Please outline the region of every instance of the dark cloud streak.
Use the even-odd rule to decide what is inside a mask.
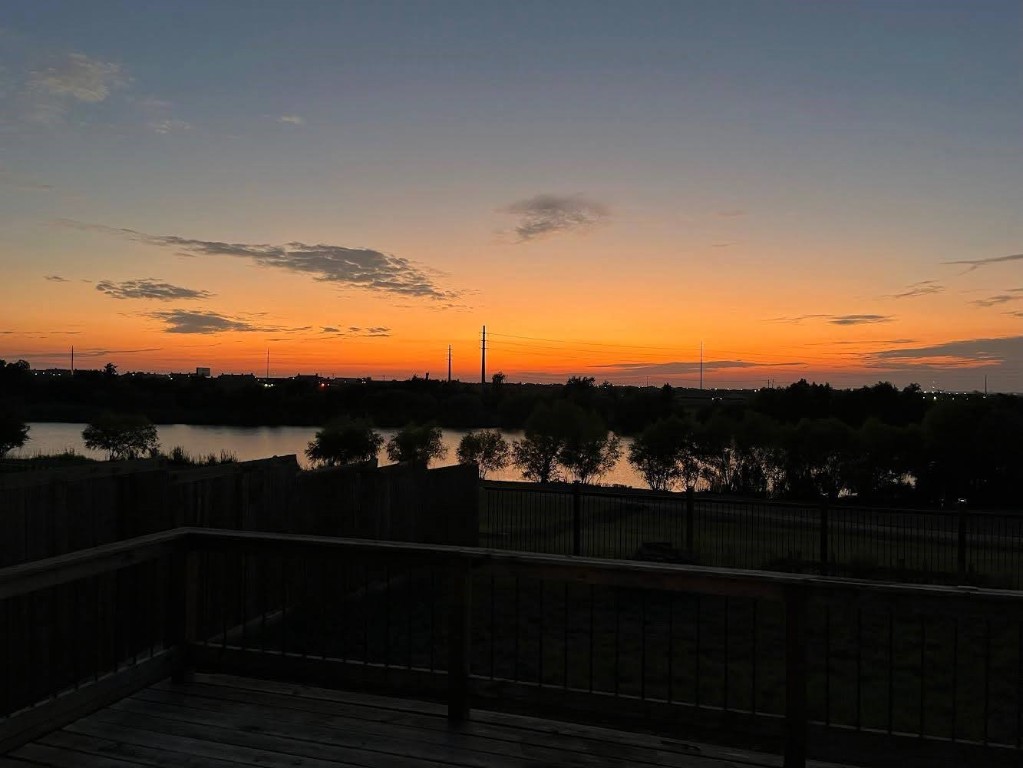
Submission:
[[[550,194],[542,194],[513,203],[501,211],[519,217],[519,222],[514,229],[520,243],[555,233],[586,230],[598,224],[609,217],[610,213],[607,207],[602,204],[579,195],[565,196]]]
[[[95,289],[115,299],[148,299],[162,301],[201,299],[209,298],[215,295],[207,291],[194,289],[177,286],[151,278],[131,280],[116,283],[111,281],[103,280],[96,284]]]
[[[179,334],[213,334],[231,331],[240,332],[271,332],[276,333],[287,330],[279,327],[258,325],[241,318],[227,316],[209,311],[175,309],[173,310],[150,312],[147,316],[166,324],[165,332]]]
[[[83,230],[102,232],[154,246],[173,249],[184,256],[228,256],[246,259],[261,267],[278,269],[311,276],[316,281],[411,297],[449,300],[460,296],[458,292],[439,289],[426,269],[407,259],[366,248],[352,248],[336,245],[293,242],[282,245],[238,243],[200,240],[170,235],[153,235],[126,228],[115,228],[62,219],[57,224]]]
[[[912,284],[903,291],[898,293],[887,296],[884,298],[897,299],[904,299],[936,294],[944,291],[944,287],[940,284],[933,280],[928,280]]]
[[[1023,260],[1023,253],[1004,256],[984,258],[985,259],[962,260],[948,261],[944,264],[953,265],[963,265],[967,266],[967,273],[982,267],[994,264]]]

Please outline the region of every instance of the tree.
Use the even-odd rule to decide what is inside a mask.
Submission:
[[[629,461],[642,475],[651,489],[659,491],[669,490],[685,478],[685,468],[692,463],[693,451],[692,429],[681,419],[673,416],[666,419],[662,419],[647,427],[641,434],[636,437],[629,451]],[[691,476],[695,477],[695,472],[690,472]]]
[[[581,482],[586,482],[607,472],[614,466],[620,456],[620,440],[610,434],[598,416],[569,401],[560,400],[551,405],[540,403],[527,420],[524,438],[513,446],[513,460],[527,480],[544,483],[560,478],[559,467],[566,469]]]
[[[136,459],[144,455],[155,453],[159,448],[157,428],[144,415],[119,414],[105,413],[91,423],[83,430],[82,435],[87,448],[107,451],[109,460],[127,460]]]
[[[782,428],[770,418],[755,411],[745,411],[741,421],[736,423],[733,444],[733,467],[731,477],[731,491],[745,495],[776,495],[784,484],[784,454],[782,447]]]
[[[559,409],[563,409],[564,403],[560,401],[554,406],[542,401],[535,406],[526,421],[524,437],[512,446],[513,462],[521,471],[525,479],[533,482],[546,483],[561,479],[557,472],[557,464],[559,455],[564,442],[565,429],[564,420]]]
[[[510,459],[510,447],[499,432],[483,430],[470,432],[463,436],[457,450],[458,461],[462,464],[474,464],[478,466],[480,478],[485,478],[488,472],[499,470],[505,467]]]
[[[393,437],[386,443],[386,451],[390,460],[396,462],[406,462],[428,466],[432,460],[443,458],[446,453],[446,449],[442,443],[442,432],[440,428],[431,424],[420,425],[412,423],[405,426]]]
[[[103,369],[103,374],[107,377],[112,378],[117,376],[117,366],[111,362],[108,362]]]
[[[315,464],[327,466],[333,466],[370,461],[375,459],[384,441],[383,437],[372,429],[371,425],[366,421],[342,417],[329,422],[317,433],[304,452],[309,460]]]
[[[734,456],[733,435],[735,431],[735,424],[726,413],[716,412],[696,429],[695,436],[696,449],[701,465],[700,471],[711,491],[717,493],[724,493],[731,490],[733,473],[735,461]]]
[[[4,458],[9,451],[22,447],[29,438],[28,434],[30,427],[9,408],[2,408],[0,412],[0,459]]]
[[[787,457],[786,478],[790,490],[799,496],[815,495],[835,499],[844,488],[850,460],[853,454],[855,433],[843,422],[834,417],[823,419],[802,419],[788,435],[789,448]]]
[[[581,483],[587,483],[600,477],[613,469],[621,455],[621,442],[619,438],[608,431],[602,419],[595,413],[576,408],[571,431],[566,436],[558,458],[560,464]]]

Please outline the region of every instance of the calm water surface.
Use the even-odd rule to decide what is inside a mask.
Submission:
[[[178,445],[193,456],[228,451],[242,461],[281,455],[295,454],[303,467],[309,467],[303,451],[316,433],[316,427],[254,427],[177,425],[158,425],[161,449],[166,453]],[[86,425],[75,423],[32,423],[26,446],[9,454],[14,457],[28,457],[36,455],[57,453],[72,449],[78,453],[97,458],[105,458],[105,452],[86,450],[81,434]],[[623,437],[623,457],[613,471],[599,479],[604,484],[620,484],[642,488],[646,486],[642,478],[625,459],[631,440]],[[444,429],[442,442],[447,450],[446,456],[434,466],[457,464],[456,449],[466,430]],[[488,477],[501,480],[521,480],[522,476],[516,468],[510,467]],[[508,442],[521,438],[521,433],[501,431]],[[393,436],[397,430],[380,429],[385,441]],[[391,463],[382,450],[378,458],[381,464]]]

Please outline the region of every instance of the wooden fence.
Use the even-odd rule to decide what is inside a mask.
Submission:
[[[294,455],[233,464],[177,469],[159,461],[122,462],[0,476],[0,568],[183,526],[300,533],[470,545],[477,543],[477,479],[475,467],[449,467],[433,470],[401,464],[377,469],[375,463],[301,472]]]

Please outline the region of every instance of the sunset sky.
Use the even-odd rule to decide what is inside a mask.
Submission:
[[[757,386],[806,378],[845,387],[884,381],[952,389],[1023,391],[1023,4],[1017,0],[750,0],[331,2],[5,0],[0,11],[0,359],[27,359],[34,368],[67,367],[72,344],[80,368],[114,362],[121,371],[263,372],[268,348],[272,374],[443,378],[451,344],[456,378],[479,379],[480,326],[488,326],[488,373],[503,370],[510,381],[558,381],[576,373],[618,383],[696,385],[703,343],[706,387]]]

